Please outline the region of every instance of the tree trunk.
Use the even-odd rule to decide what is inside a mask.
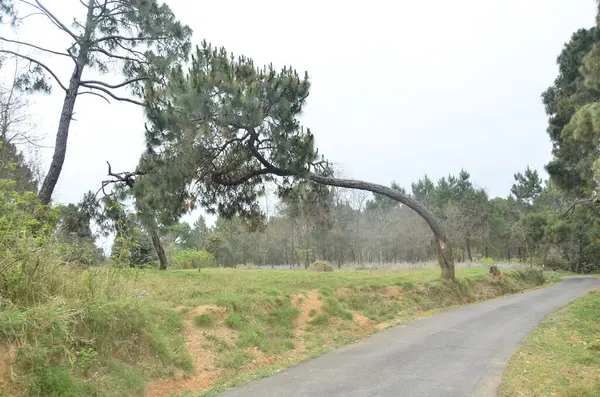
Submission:
[[[455,267],[451,247],[448,239],[439,221],[422,205],[417,201],[404,195],[399,191],[380,185],[363,181],[333,178],[312,174],[308,174],[308,179],[319,184],[367,191],[385,196],[400,202],[413,210],[426,221],[433,233],[436,241],[438,262],[441,269],[443,278],[449,280],[455,280]]]
[[[69,86],[66,92],[57,132],[53,157],[47,174],[38,195],[40,201],[44,204],[49,204],[51,200],[53,192],[57,183],[65,160],[69,130],[72,118],[83,67],[76,65],[70,80]]]
[[[471,245],[470,238],[467,238],[466,241],[466,248],[468,260],[471,262],[473,262],[472,252],[471,249]]]
[[[164,249],[161,244],[160,239],[156,230],[152,228],[149,232],[154,247],[158,256],[160,265],[159,270],[166,270],[168,265],[167,258]]]
[[[47,174],[40,190],[38,196],[42,204],[49,204],[60,175],[65,160],[69,130],[78,93],[79,86],[84,67],[88,61],[89,41],[94,28],[93,24],[94,14],[94,0],[90,0],[89,3],[84,35],[77,59],[75,67],[70,79],[68,88],[65,95],[57,132],[53,157]]]

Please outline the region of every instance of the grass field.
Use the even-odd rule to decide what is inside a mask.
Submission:
[[[91,396],[112,397],[129,395],[150,397],[185,396],[207,396],[228,386],[242,383],[266,375],[333,348],[353,342],[380,329],[442,309],[481,300],[538,286],[546,282],[540,271],[512,271],[499,278],[487,276],[487,268],[458,269],[456,284],[439,281],[439,270],[435,268],[415,271],[364,270],[330,272],[211,269],[161,272],[108,269],[78,270],[61,269],[48,276],[43,294],[36,293],[25,303],[0,308],[0,396]]]
[[[540,327],[535,330],[509,364],[504,376],[500,394],[501,397],[540,397],[544,396],[569,397],[600,397],[600,291],[596,291],[576,300],[544,321]]]

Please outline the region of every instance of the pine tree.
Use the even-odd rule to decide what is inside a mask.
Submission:
[[[440,223],[424,206],[400,191],[387,187],[362,181],[333,178],[332,168],[319,154],[315,147],[313,133],[301,126],[298,119],[309,92],[310,86],[307,75],[302,77],[292,68],[286,67],[279,71],[270,66],[258,69],[251,59],[242,56],[237,59],[225,51],[204,43],[195,53],[189,70],[184,71],[182,67],[175,68],[170,77],[167,89],[151,91],[147,98],[147,115],[150,122],[146,137],[148,149],[139,167],[149,173],[139,182],[152,187],[145,190],[145,199],[154,202],[151,207],[161,209],[163,219],[175,219],[197,202],[212,211],[227,215],[260,213],[257,200],[263,193],[265,183],[277,183],[281,191],[285,191],[301,181],[310,181],[318,184],[370,191],[399,201],[417,212],[430,226],[436,239],[443,277],[454,280],[454,263],[450,244]]]
[[[168,6],[155,0],[87,0],[72,3],[84,7],[85,17],[82,21],[75,18],[69,27],[65,21],[61,21],[52,11],[39,0],[0,0],[0,12],[3,17],[11,20],[12,24],[17,26],[23,23],[46,22],[72,39],[72,45],[64,52],[6,37],[0,37],[4,45],[0,52],[21,58],[30,64],[18,80],[20,88],[27,91],[50,92],[54,82],[65,94],[57,132],[53,158],[39,193],[40,200],[45,204],[49,203],[58,180],[65,160],[69,130],[78,96],[86,94],[98,96],[109,102],[113,100],[143,105],[143,98],[147,86],[160,85],[168,67],[186,58],[189,51],[191,30],[177,20]],[[72,59],[74,66],[68,82],[62,81],[56,72],[38,59],[18,51],[15,46],[37,51],[41,54]],[[117,82],[85,79],[84,72],[91,68],[106,75],[115,65],[120,65],[124,80]],[[119,89],[128,88],[132,96],[120,96]]]

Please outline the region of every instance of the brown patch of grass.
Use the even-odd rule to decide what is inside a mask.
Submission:
[[[295,334],[296,338],[300,338],[304,336],[306,332],[306,328],[309,322],[310,321],[317,316],[321,315],[323,312],[323,303],[319,296],[319,292],[316,290],[311,290],[305,294],[295,294],[292,298],[292,304],[301,311],[296,319],[296,329]]]
[[[213,387],[219,374],[215,364],[217,356],[216,352],[208,348],[207,335],[212,335],[232,342],[235,338],[235,332],[224,326],[222,322],[227,309],[214,305],[201,305],[193,308],[181,307],[177,308],[183,312],[184,336],[186,348],[193,361],[194,369],[194,374],[181,373],[170,379],[157,379],[151,382],[146,388],[145,397],[166,397],[179,394],[191,390],[205,390]],[[211,312],[215,315],[218,326],[209,333],[197,328],[194,323],[195,316]]]
[[[353,312],[353,316],[354,320],[358,325],[361,328],[371,328],[374,322],[367,317],[357,312]]]

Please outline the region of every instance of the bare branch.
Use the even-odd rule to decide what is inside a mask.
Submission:
[[[96,196],[101,190],[106,196],[110,195],[106,193],[105,189],[108,185],[112,184],[116,184],[123,183],[130,188],[133,188],[136,182],[135,177],[147,174],[146,173],[137,169],[133,172],[129,172],[113,173],[111,165],[107,160],[108,170],[108,175],[116,179],[102,181],[102,187],[97,191]]]
[[[0,53],[4,53],[11,54],[16,56],[27,60],[38,65],[43,68],[49,73],[53,76],[56,81],[65,92],[69,90],[66,87],[60,80],[54,72],[47,66],[41,62],[33,58],[11,51],[10,50],[0,49]]]
[[[32,44],[29,43],[16,40],[8,39],[4,37],[0,37],[0,41],[2,41],[23,45],[43,51],[48,53],[69,57],[73,59],[77,59],[72,55],[67,53],[63,53],[61,52],[48,49]]]
[[[44,6],[43,6],[39,0],[35,0],[36,5],[26,0],[21,0],[22,2],[31,6],[43,12],[48,18],[52,22],[58,27],[65,32],[71,36],[74,40],[79,41],[80,38],[76,35],[69,29],[51,12]]]
[[[21,21],[22,21],[29,17],[38,15],[43,16],[47,16],[42,12],[33,12],[31,13],[26,15],[22,17],[17,18],[16,20]]]
[[[100,85],[111,89],[115,89],[140,81],[146,80],[150,80],[150,78],[146,77],[139,77],[137,78],[125,81],[121,83],[114,85],[109,84],[101,81],[93,80],[85,81],[81,81],[80,84],[89,84]]]
[[[119,101],[132,103],[140,106],[144,106],[146,105],[142,102],[129,98],[121,97],[117,96],[111,92],[107,89],[106,88],[95,85],[85,84],[80,84],[80,86],[95,90],[98,90],[103,92],[112,98]]]
[[[90,51],[100,52],[108,57],[112,58],[117,59],[128,61],[143,63],[148,63],[148,62],[138,59],[125,56],[117,55],[118,54],[113,54],[103,49],[96,46],[97,47],[90,47]]]
[[[125,47],[124,45],[117,41],[116,44],[125,51],[131,53],[132,55],[136,55],[141,58],[139,58],[139,62],[144,63],[148,63],[146,60],[145,62],[146,56],[143,52],[129,48]]]
[[[97,96],[103,99],[108,103],[110,103],[110,100],[103,95],[102,94],[91,91],[82,91],[77,94],[78,95],[88,94]]]

